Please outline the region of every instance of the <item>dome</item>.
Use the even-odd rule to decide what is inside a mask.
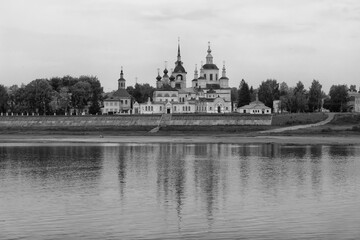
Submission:
[[[217,66],[214,64],[205,64],[201,67],[204,69],[212,70],[216,69],[214,70],[219,70]]]
[[[222,77],[218,80],[229,80],[229,78],[227,77]]]
[[[161,80],[161,76],[159,75],[156,77],[157,81],[160,81]]]
[[[172,74],[169,79],[171,80],[169,81],[174,81],[175,79],[175,78]]]
[[[175,73],[186,73],[185,69],[184,68],[181,64],[177,64],[174,70]]]
[[[198,81],[198,79],[194,79],[191,81],[195,82],[193,81]]]
[[[168,73],[168,70],[165,68],[163,72],[165,75]]]

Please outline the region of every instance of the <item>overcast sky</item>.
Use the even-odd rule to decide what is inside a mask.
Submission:
[[[360,88],[360,0],[354,0],[191,0],[174,1],[170,0],[24,0],[0,0],[0,84],[7,86],[15,84],[28,83],[34,79],[68,75],[77,77],[81,75],[96,75],[106,91],[116,90],[121,65],[128,85],[134,85],[137,77],[138,83],[149,83],[155,87],[157,68],[164,69],[164,61],[168,61],[168,69],[173,68],[176,60],[178,39],[180,36],[182,61],[188,73],[186,85],[191,86],[195,65],[205,60],[208,42],[210,40],[214,61],[220,69],[225,60],[230,86],[237,87],[242,78],[256,88],[263,81],[269,78],[287,82],[289,86],[293,86],[301,80],[308,89],[313,79],[318,79],[327,93],[332,84],[355,84]]]

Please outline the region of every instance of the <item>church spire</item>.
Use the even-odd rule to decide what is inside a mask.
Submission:
[[[182,64],[184,63],[181,61],[180,44],[180,38],[178,38],[178,46],[177,61],[175,63],[175,67],[173,72],[172,73],[172,74],[177,73],[186,74],[186,70],[184,68]]]
[[[123,79],[123,66],[121,66],[120,77],[120,79]]]
[[[206,57],[206,64],[213,64],[213,58],[211,54],[210,41],[208,43],[208,48],[207,53],[208,53]]]
[[[197,64],[195,64],[194,78],[194,79],[198,79],[198,75]]]
[[[223,61],[222,75],[222,77],[226,77],[226,70],[225,65],[225,61]]]
[[[177,62],[181,62],[180,46],[180,36],[178,39],[178,49]]]
[[[120,78],[118,80],[118,89],[125,89],[125,83],[126,81],[123,76],[123,67],[121,66]]]

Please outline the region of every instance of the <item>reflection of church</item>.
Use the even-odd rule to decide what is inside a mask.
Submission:
[[[135,103],[133,107],[135,113],[147,114],[160,113],[231,113],[231,89],[228,84],[229,80],[226,76],[225,63],[223,66],[221,76],[219,74],[219,69],[213,62],[213,56],[211,55],[210,42],[209,44],[206,59],[206,64],[201,64],[200,73],[200,77],[196,65],[191,87],[186,87],[186,79],[187,73],[181,60],[180,49],[180,45],[178,45],[178,51],[177,60],[175,63],[175,68],[170,73],[170,77],[168,74],[169,72],[166,67],[163,72],[163,76],[161,78],[159,70],[156,79],[156,89],[153,94],[153,100],[149,100],[145,103]]]

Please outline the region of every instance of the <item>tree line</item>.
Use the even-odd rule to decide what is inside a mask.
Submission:
[[[15,85],[8,87],[0,85],[0,113],[8,113],[29,115],[34,114],[44,115],[57,114],[80,114],[86,109],[91,114],[95,114],[100,113],[100,105],[103,98],[103,89],[97,77],[93,76],[80,76],[79,78],[68,76],[61,77],[53,77],[49,79],[37,79],[32,81],[28,84],[19,86]]]
[[[300,80],[294,87],[289,87],[286,82],[279,83],[274,79],[270,79],[263,81],[257,89],[254,91],[251,85],[250,89],[248,83],[243,79],[240,83],[238,90],[237,105],[239,107],[247,105],[255,99],[256,93],[258,97],[258,100],[262,102],[268,107],[273,108],[274,100],[280,100],[279,110],[283,112],[284,111],[292,113],[295,112],[313,112],[320,111],[322,107],[334,112],[343,112],[347,111],[347,104],[349,100],[348,91],[357,92],[356,85],[351,85],[348,89],[347,85],[335,85],[331,86],[328,96],[322,89],[322,85],[317,80],[313,80],[309,89],[305,88],[304,84]]]
[[[70,114],[80,114],[86,109],[87,113],[92,114],[96,114],[101,113],[102,100],[107,99],[99,80],[93,76],[83,76],[77,77],[65,76],[63,77],[53,77],[49,79],[36,79],[26,85],[6,87],[0,84],[0,112],[2,113],[50,115],[55,113],[59,115]],[[273,104],[274,100],[280,100],[279,110],[289,112],[313,112],[320,111],[322,107],[334,112],[342,112],[347,111],[347,103],[349,99],[348,91],[356,92],[356,85],[351,85],[348,89],[347,85],[333,85],[330,89],[329,94],[324,93],[322,85],[315,79],[308,90],[304,85],[300,80],[294,87],[289,87],[286,82],[279,83],[274,79],[264,80],[256,90],[242,78],[238,88],[231,88],[231,98],[232,102],[236,102],[238,107],[244,106],[255,100],[257,95],[259,101],[263,102],[267,107],[273,108]],[[152,98],[155,88],[147,83],[143,84],[136,83],[134,86],[128,86],[126,90],[132,96],[134,101],[141,103],[147,102],[149,98]]]

